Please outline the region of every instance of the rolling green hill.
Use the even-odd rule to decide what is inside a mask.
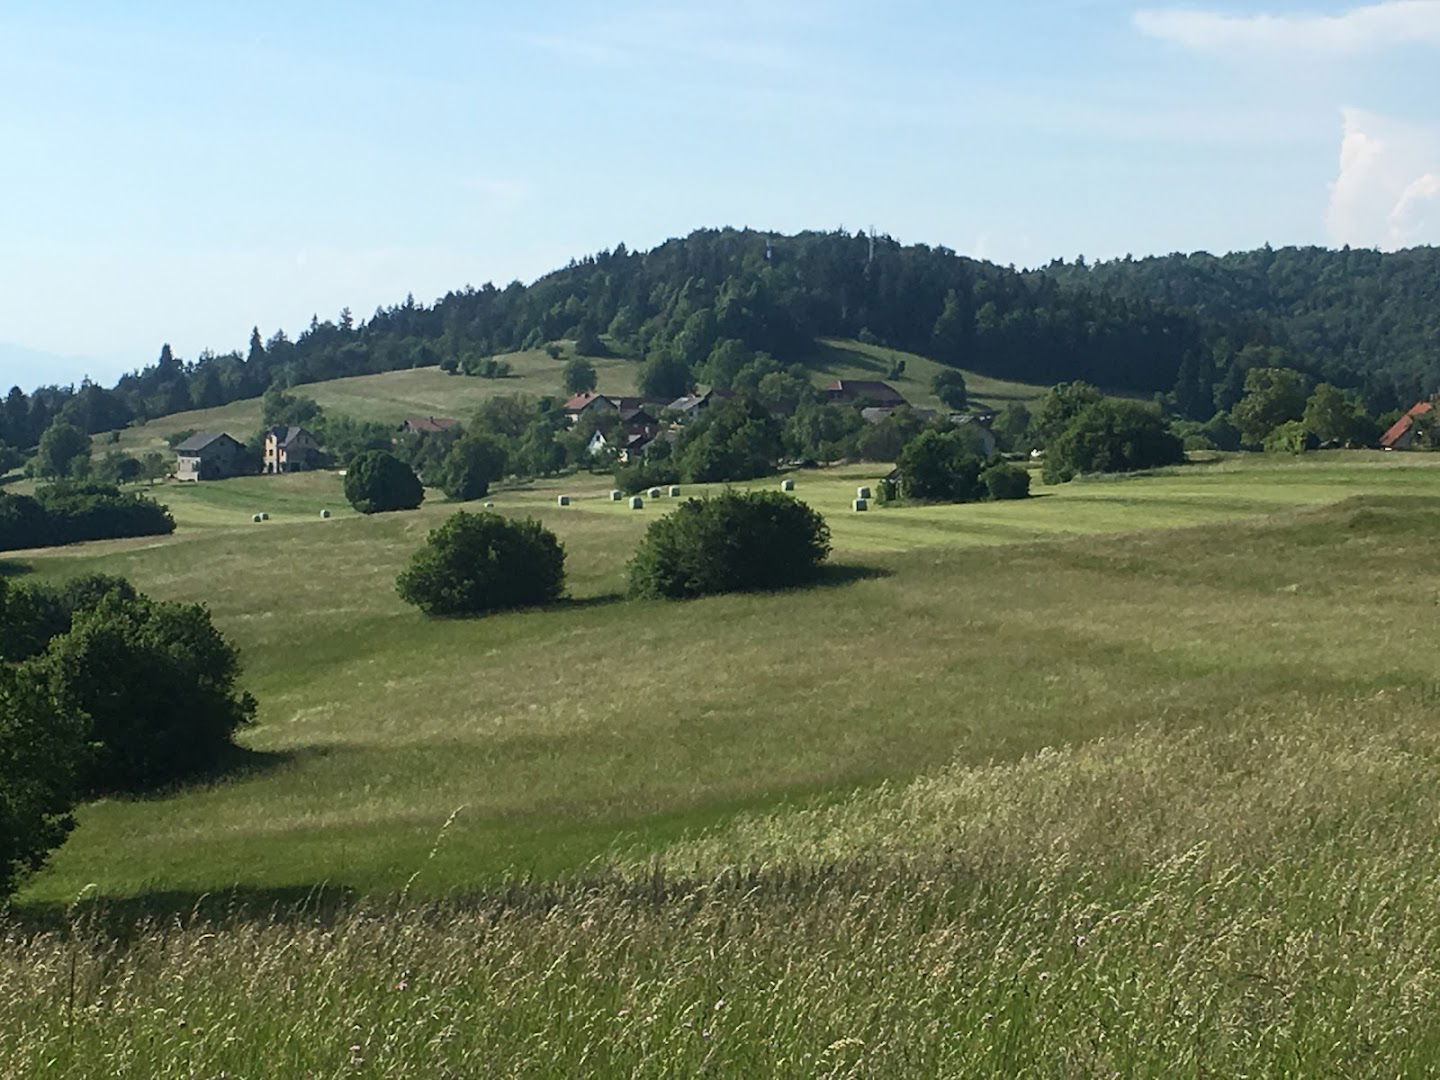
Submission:
[[[555,360],[539,349],[500,356],[513,365],[513,375],[500,380],[448,375],[436,366],[345,378],[298,386],[293,392],[316,399],[326,410],[362,419],[396,423],[413,416],[445,416],[465,419],[483,399],[497,394],[564,395],[562,376],[565,359]],[[885,379],[894,361],[905,360],[905,376],[889,381],[915,406],[941,408],[931,389],[931,381],[942,365],[917,355],[841,339],[819,342],[810,364],[815,385],[823,385],[838,378]],[[177,413],[121,430],[113,443],[103,436],[96,440],[95,453],[116,449],[136,455],[152,449],[168,449],[165,437],[184,430],[227,431],[243,441],[261,426],[260,400],[255,397],[215,408]],[[974,404],[998,408],[1012,401],[1031,402],[1045,393],[1043,387],[992,379],[972,372],[965,373]],[[639,364],[622,357],[590,357],[596,367],[601,392],[634,395]]]

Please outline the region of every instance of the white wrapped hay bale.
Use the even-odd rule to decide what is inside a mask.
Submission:
[[[611,501],[620,502],[623,498],[623,492],[619,489],[611,489],[610,496]]]
[[[859,512],[868,511],[868,498],[856,498],[853,503],[853,507],[854,511]]]
[[[570,505],[570,496],[566,495],[559,495],[557,498],[557,502],[558,506],[564,507]]]
[[[857,488],[856,496],[857,500],[869,500],[872,496],[871,488],[867,486],[861,486]]]
[[[257,513],[252,516],[252,523],[261,523],[264,519],[261,514]]]
[[[328,509],[322,509],[320,512],[321,519],[329,519],[331,516],[331,511]]]
[[[671,485],[668,490],[668,495],[671,497],[677,497],[681,494],[681,490],[679,486]]]
[[[795,489],[795,481],[792,479],[784,479],[781,484],[781,490],[785,492],[793,492]]]
[[[630,509],[635,510],[639,510],[643,508],[644,504],[643,499],[638,495],[630,497],[629,504]]]
[[[650,489],[649,496],[652,499],[657,499],[661,497],[661,488],[655,487]]]
[[[493,509],[496,504],[492,501],[488,501],[483,504],[486,509]]]

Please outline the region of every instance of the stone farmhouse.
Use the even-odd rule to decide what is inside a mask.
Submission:
[[[318,440],[302,426],[278,426],[268,430],[265,436],[262,467],[264,473],[275,474],[310,470],[321,467],[324,459]]]
[[[196,433],[176,446],[177,457],[176,478],[183,481],[216,480],[241,475],[251,471],[245,446],[226,433]]]

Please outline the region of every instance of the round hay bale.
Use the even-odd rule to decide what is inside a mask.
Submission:
[[[870,487],[866,486],[861,486],[857,488],[856,496],[857,500],[867,500],[872,498],[872,492]]]
[[[610,499],[617,502],[623,500],[623,492],[619,489],[612,489],[610,492]]]
[[[559,495],[557,498],[557,504],[562,507],[569,506],[570,504],[570,496],[566,495]]]
[[[630,497],[629,504],[630,509],[635,510],[639,510],[643,508],[644,502],[640,495]]]
[[[792,479],[784,479],[781,484],[781,490],[785,492],[793,492],[795,489],[795,481]]]
[[[493,509],[495,505],[493,501],[488,501],[483,504],[486,509]]]
[[[267,511],[260,514],[261,521],[267,521],[271,518]]]
[[[679,486],[673,485],[668,488],[668,495],[671,497],[677,497],[681,495],[681,490]]]
[[[661,496],[661,489],[657,487],[654,487],[649,490],[649,497],[652,499],[659,499]]]
[[[264,520],[261,514],[256,513],[252,517],[252,523],[260,523]]]
[[[328,509],[322,509],[320,512],[320,517],[323,519],[329,519],[331,516],[331,511]]]
[[[853,503],[853,509],[857,512],[863,512],[868,510],[868,498],[856,498]]]

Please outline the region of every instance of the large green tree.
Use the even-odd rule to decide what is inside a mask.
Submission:
[[[565,365],[563,372],[564,387],[572,395],[594,390],[597,386],[598,376],[595,365],[582,356],[573,356]]]
[[[652,523],[629,566],[629,589],[632,596],[680,599],[730,591],[792,587],[810,582],[830,552],[830,531],[822,516],[806,504],[790,496],[771,491],[727,491],[709,499],[688,499],[668,515]]]
[[[937,373],[932,380],[932,390],[945,406],[952,410],[964,409],[968,401],[968,391],[963,373],[954,369],[946,369]]]
[[[1083,410],[1104,400],[1102,393],[1095,386],[1082,382],[1059,383],[1045,394],[1038,404],[1031,419],[1030,434],[1031,440],[1036,446],[1045,447],[1062,433]]]
[[[89,763],[88,720],[80,711],[58,699],[55,684],[56,666],[41,659],[15,665],[0,663],[0,903],[6,899],[25,875],[41,867],[51,851],[60,845],[73,827],[72,809],[78,797],[82,775]]]
[[[1045,449],[1044,479],[1050,483],[1064,482],[1084,473],[1124,472],[1179,463],[1184,460],[1184,446],[1155,407],[1138,402],[1120,399],[1104,399],[1083,408]]]
[[[1231,417],[1247,444],[1260,445],[1272,430],[1286,422],[1301,419],[1306,407],[1307,395],[1306,379],[1300,372],[1286,368],[1251,368],[1245,375],[1244,395],[1231,411]]]
[[[533,519],[515,522],[496,514],[459,511],[433,532],[396,581],[401,598],[431,616],[467,616],[552,602],[564,593],[564,551],[555,534]]]
[[[56,479],[74,476],[82,474],[88,465],[91,448],[91,437],[76,426],[60,419],[48,427],[40,439],[36,463],[36,472],[42,477]]]
[[[346,471],[344,490],[347,499],[354,508],[363,514],[416,509],[424,499],[424,489],[412,468],[390,452],[375,450],[362,453],[351,462]]]
[[[236,685],[240,672],[239,652],[217,631],[203,606],[163,602],[111,592],[75,614],[70,630],[51,642],[46,655],[53,664],[57,701],[89,718],[87,737],[97,748],[87,771],[87,789],[94,792],[148,790],[209,773],[224,763],[236,731],[253,719],[256,701]]]

